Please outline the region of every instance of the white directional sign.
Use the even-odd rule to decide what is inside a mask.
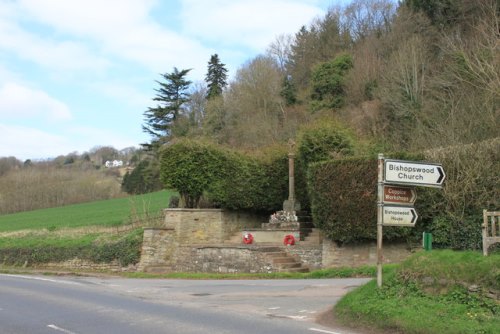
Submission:
[[[382,224],[385,226],[409,226],[413,227],[417,221],[418,217],[416,210],[412,207],[385,206],[383,208],[383,217]]]
[[[430,187],[442,187],[444,181],[446,176],[441,165],[437,164],[395,160],[386,159],[384,163],[384,182],[392,184],[412,185]]]

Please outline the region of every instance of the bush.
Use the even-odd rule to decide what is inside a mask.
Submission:
[[[208,190],[210,184],[213,184],[216,180],[225,176],[225,157],[223,152],[206,143],[198,142],[187,140],[182,140],[169,145],[161,150],[160,170],[160,178],[166,188],[173,188],[178,191],[185,207],[192,208],[197,207],[203,193]]]
[[[162,185],[160,181],[159,174],[159,170],[158,166],[154,162],[147,160],[143,160],[129,173],[128,171],[124,177],[122,183],[122,190],[130,194],[143,194],[160,190]]]
[[[354,137],[352,133],[344,127],[334,121],[327,119],[321,119],[305,128],[301,132],[299,136],[298,151],[298,157],[305,170],[310,163],[340,158],[353,155],[355,151],[355,146]]]

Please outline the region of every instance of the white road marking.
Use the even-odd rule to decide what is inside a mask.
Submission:
[[[31,280],[35,280],[44,281],[48,282],[65,284],[72,285],[81,285],[81,283],[70,281],[58,280],[40,277],[32,276],[17,275],[5,274],[0,274],[0,276],[4,276],[9,277],[19,278]]]
[[[68,334],[76,334],[76,333],[59,327],[55,325],[51,324],[52,325],[47,325],[47,327],[55,330],[61,332]]]
[[[279,307],[271,307],[267,309],[271,310],[276,310],[281,308]]]
[[[329,331],[324,330],[315,328],[309,328],[310,331],[321,332],[319,333],[334,334],[341,334],[341,333]]]

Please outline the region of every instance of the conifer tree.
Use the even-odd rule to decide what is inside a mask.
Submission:
[[[222,95],[223,90],[227,85],[227,69],[225,68],[225,64],[221,63],[221,62],[217,54],[212,55],[208,64],[208,71],[205,80],[207,83],[208,88],[207,99]]]
[[[173,72],[161,74],[165,82],[157,81],[161,88],[156,89],[157,95],[152,99],[158,103],[156,107],[150,107],[144,113],[145,123],[142,127],[144,132],[153,136],[153,144],[163,138],[171,136],[171,127],[182,112],[185,103],[189,101],[190,96],[187,90],[192,82],[185,78],[191,69],[186,69],[179,71],[175,66]]]

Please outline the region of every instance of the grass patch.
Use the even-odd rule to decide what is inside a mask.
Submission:
[[[499,289],[500,254],[485,258],[478,252],[431,251],[418,253],[397,267],[384,268],[384,283],[381,289],[377,289],[376,282],[372,281],[348,294],[337,304],[334,311],[338,319],[345,324],[356,324],[368,327],[376,327],[384,331],[395,330],[406,333],[441,333],[445,334],[474,333],[492,334],[497,333],[500,326],[500,306],[498,300],[485,297],[490,289]],[[428,289],[428,285],[437,284],[446,285],[445,289]],[[478,285],[478,289],[474,292],[469,291],[468,286],[472,284]]]
[[[0,232],[7,232],[30,229],[45,229],[52,231],[62,228],[74,228],[90,226],[117,226],[129,223],[134,221],[147,219],[158,216],[163,208],[168,207],[168,202],[171,195],[176,194],[171,191],[163,190],[163,191],[102,201],[98,201],[65,206],[61,207],[37,210],[5,215],[0,215]]]
[[[154,278],[177,279],[219,280],[230,279],[238,280],[239,279],[315,279],[338,278],[361,277],[373,277],[376,272],[376,268],[371,266],[363,266],[365,267],[353,268],[333,268],[314,271],[306,273],[291,273],[287,272],[269,273],[233,273],[229,274],[217,273],[178,273],[156,274],[139,272],[129,273],[123,273],[124,276],[132,278]]]

